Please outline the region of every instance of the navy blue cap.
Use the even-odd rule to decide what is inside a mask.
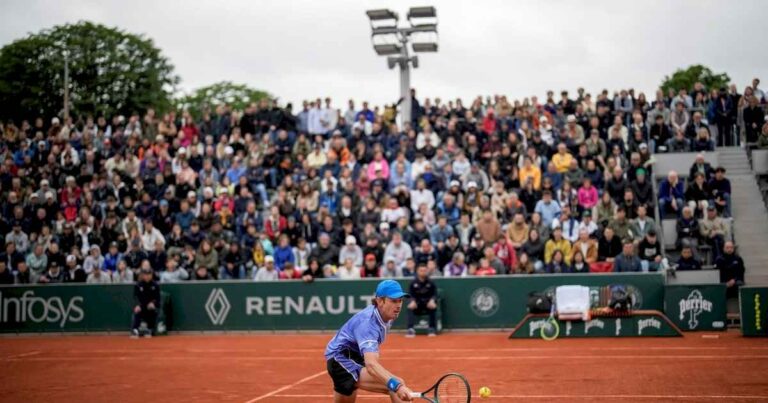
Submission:
[[[379,283],[376,289],[375,297],[384,297],[393,299],[397,299],[405,297],[409,299],[410,295],[404,292],[400,284],[393,280],[384,280]]]

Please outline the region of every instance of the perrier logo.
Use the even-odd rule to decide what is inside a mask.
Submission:
[[[679,319],[684,320],[687,314],[689,315],[688,320],[689,329],[694,329],[699,325],[698,316],[704,312],[711,312],[713,305],[711,301],[704,299],[700,291],[698,290],[693,290],[688,296],[687,298],[679,301]]]

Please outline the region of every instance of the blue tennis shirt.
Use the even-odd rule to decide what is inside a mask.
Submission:
[[[326,360],[333,359],[349,372],[357,382],[360,371],[364,367],[363,354],[370,352],[379,353],[379,346],[384,342],[387,332],[391,326],[391,322],[384,322],[375,306],[371,305],[355,315],[347,321],[331,340],[328,344],[325,353]]]

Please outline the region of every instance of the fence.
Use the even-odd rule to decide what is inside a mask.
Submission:
[[[261,283],[220,281],[162,285],[163,292],[168,294],[172,305],[171,330],[180,331],[240,330],[259,331],[286,330],[332,330],[337,328],[350,316],[370,303],[376,280],[343,281],[325,280],[307,284],[302,282],[286,281]],[[566,284],[579,284],[596,288],[614,284],[627,284],[636,297],[636,308],[662,310],[664,302],[664,275],[653,273],[625,274],[579,274],[485,277],[435,280],[442,296],[442,320],[444,328],[452,329],[463,328],[511,328],[525,316],[528,293]],[[0,333],[114,331],[127,331],[130,321],[133,285],[45,285],[0,287]],[[402,314],[393,327],[402,328],[406,319]],[[409,280],[403,279],[402,284],[407,288]]]

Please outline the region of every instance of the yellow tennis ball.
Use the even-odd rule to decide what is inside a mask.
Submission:
[[[491,392],[490,388],[484,386],[479,389],[479,396],[482,398],[487,398],[491,396]]]

